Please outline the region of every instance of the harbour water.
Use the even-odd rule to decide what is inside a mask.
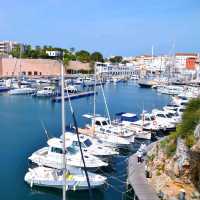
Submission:
[[[24,176],[29,166],[27,159],[30,154],[36,150],[42,147],[46,144],[46,137],[43,128],[42,123],[44,124],[50,136],[60,136],[61,124],[60,103],[52,103],[50,99],[40,99],[29,96],[16,96],[0,95],[0,129],[1,127],[0,154],[1,161],[0,170],[0,175],[1,179],[0,188],[1,199],[14,200],[14,199],[27,200],[53,200],[61,199],[61,191],[49,189],[30,188],[24,181]],[[132,82],[127,83],[109,84],[104,86],[105,95],[106,95],[110,112],[112,118],[116,112],[134,112],[138,114],[145,110],[150,111],[154,108],[160,108],[169,102],[169,96],[157,94],[155,90],[151,89],[144,89],[140,88]],[[101,189],[94,191],[94,196],[96,200],[108,200],[110,199],[121,200],[126,187],[125,183],[126,179],[126,159],[128,155],[124,155],[113,158],[113,169],[103,173],[108,176],[108,185]],[[93,111],[93,97],[89,97],[85,98],[72,100],[72,102],[78,121],[78,126],[83,126],[86,122],[82,115]],[[88,199],[88,192],[71,192],[67,194],[68,199],[73,200],[84,200]],[[98,88],[97,103],[97,113],[105,114],[105,106],[103,101],[103,97],[100,90]],[[68,124],[71,123],[71,116],[69,110],[68,104],[66,101],[66,119]]]

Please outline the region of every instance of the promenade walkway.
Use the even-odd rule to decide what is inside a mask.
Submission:
[[[149,186],[147,179],[145,175],[145,162],[139,163],[137,161],[137,156],[138,155],[134,154],[129,158],[128,165],[128,184],[131,185],[134,191],[134,198],[140,200],[159,200],[158,196],[157,196],[156,192],[150,184]],[[148,151],[149,150],[152,148],[155,143],[152,144],[147,147]]]

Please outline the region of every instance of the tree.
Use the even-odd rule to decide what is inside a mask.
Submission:
[[[11,54],[13,57],[19,58],[20,57],[20,53],[21,49],[20,50],[20,45],[16,45],[16,47],[12,49]]]
[[[96,62],[103,62],[104,61],[103,56],[100,52],[95,52],[90,55],[90,60]]]
[[[90,53],[88,51],[82,50],[77,52],[76,53],[76,57],[79,61],[84,62],[90,62]]]
[[[122,62],[123,58],[122,56],[115,56],[111,58],[110,57],[110,62],[114,63],[118,63]]]

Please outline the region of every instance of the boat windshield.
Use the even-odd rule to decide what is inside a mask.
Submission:
[[[75,154],[79,151],[77,150],[72,146],[71,146],[67,148],[67,151],[71,154]]]
[[[86,139],[84,142],[84,143],[86,146],[87,147],[91,146],[92,144],[91,140],[90,139]]]

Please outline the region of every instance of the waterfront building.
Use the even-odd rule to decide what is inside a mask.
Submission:
[[[196,62],[198,58],[198,54],[194,53],[177,53],[175,54],[175,58],[176,62],[175,60],[176,67],[179,71],[181,74],[181,71],[188,70],[195,70],[196,66]]]
[[[0,41],[0,54],[10,54],[15,47],[16,49],[16,46],[20,45],[22,53],[24,50],[25,50],[27,45],[20,43],[19,43],[15,41]]]
[[[106,77],[120,76],[127,77],[138,73],[137,69],[134,65],[130,63],[124,64],[119,63],[117,64],[113,64],[108,62],[104,63],[100,62],[97,62],[95,63],[96,73],[101,76]]]
[[[60,74],[60,64],[57,60],[49,59],[27,59],[7,58],[0,58],[0,77],[6,77],[23,75],[26,76],[59,76]],[[67,72],[69,70],[77,73],[81,71],[89,71],[90,67],[89,63],[82,63],[78,61],[70,61],[66,67]]]

